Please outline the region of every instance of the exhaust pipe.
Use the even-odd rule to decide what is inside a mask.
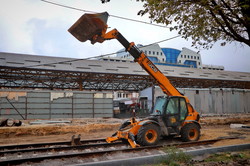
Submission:
[[[90,40],[92,44],[96,43],[97,42],[101,43],[105,40],[104,39],[102,36],[106,33],[107,27],[107,21],[109,14],[106,12],[102,12],[104,13],[90,14],[85,14],[80,17],[68,30],[72,35],[80,41],[83,42]]]

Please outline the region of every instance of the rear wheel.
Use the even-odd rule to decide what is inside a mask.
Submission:
[[[154,145],[158,143],[160,138],[160,130],[159,126],[158,126],[154,124],[147,124],[149,125],[142,126],[139,130],[137,136],[137,140],[140,145],[148,146],[150,145]]]
[[[192,123],[188,123],[190,124],[187,124],[182,128],[181,133],[181,137],[184,142],[192,141],[196,141],[199,140],[200,136],[200,127],[196,124]]]

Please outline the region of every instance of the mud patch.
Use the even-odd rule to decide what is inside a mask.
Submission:
[[[210,125],[224,125],[234,123],[241,123],[241,124],[245,123],[249,123],[250,121],[250,114],[236,114],[234,115],[229,115],[221,116],[217,117],[219,116],[202,117],[201,120],[201,124]]]
[[[44,125],[37,125],[21,127],[4,127],[0,129],[0,138],[5,138],[21,136],[29,136],[27,135],[42,136],[53,135],[68,134],[87,133],[91,133],[101,131],[108,131],[116,129],[121,125],[119,124],[84,124],[86,125],[74,126],[76,125],[64,126]]]
[[[19,127],[0,127],[0,145],[20,144],[50,142],[67,141],[71,140],[72,135],[81,134],[81,139],[96,139],[105,138],[112,135],[119,127],[124,120],[120,119],[115,119],[111,118],[105,119],[101,118],[97,118],[93,119],[92,118],[88,119],[69,119],[73,122],[69,123],[55,124],[51,124],[29,125],[30,120],[28,121],[24,121],[23,125]],[[250,143],[250,132],[247,130],[231,129],[229,123],[235,123],[250,122],[250,116],[243,115],[240,119],[237,114],[237,117],[202,117],[201,122],[201,135],[200,140],[215,139],[219,137],[223,137],[236,136],[245,137],[244,139],[242,138],[231,140],[220,141],[214,144],[215,146],[230,145],[239,143]],[[245,123],[246,125],[250,125],[250,123]],[[229,122],[231,118],[232,122]]]

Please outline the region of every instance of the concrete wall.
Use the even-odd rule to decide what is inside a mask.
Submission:
[[[71,92],[65,91],[57,91],[59,92],[51,91],[6,91],[0,90],[0,118],[9,118],[22,119],[22,115],[26,119],[41,119],[64,118],[85,118],[108,117],[113,117],[113,96],[111,92],[104,93],[84,91],[75,91]]]
[[[179,88],[178,90],[186,96],[188,97],[191,103],[196,110],[201,114],[218,114],[220,115],[225,114],[246,113],[250,113],[250,90],[236,89],[189,89]],[[164,95],[159,87],[155,87],[155,97]],[[147,91],[142,91],[140,95],[142,96],[151,95],[152,91],[150,94],[147,89]],[[149,109],[152,105],[153,104],[149,102]]]

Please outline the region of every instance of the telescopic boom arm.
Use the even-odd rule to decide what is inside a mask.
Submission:
[[[128,42],[118,30],[114,29],[104,35],[103,38],[107,40],[108,39],[117,39],[134,58],[134,61],[139,63],[144,70],[156,80],[159,86],[160,86],[164,93],[168,95],[169,96],[182,96],[178,90],[173,86],[165,75],[158,69],[144,53],[143,51],[139,50],[133,42],[131,43]]]
[[[106,40],[117,39],[134,58],[134,61],[140,64],[140,65],[158,84],[165,94],[169,96],[173,96],[173,99],[178,98],[174,96],[177,96],[180,98],[185,98],[187,108],[186,113],[185,120],[181,123],[179,127],[175,126],[176,130],[182,133],[189,133],[183,136],[184,138],[188,137],[188,139],[193,140],[189,137],[199,138],[199,134],[198,130],[200,125],[198,123],[199,119],[199,114],[193,108],[188,98],[184,96],[171,84],[169,80],[151,61],[144,53],[144,52],[138,49],[133,42],[128,42],[118,30],[114,29],[108,32],[107,31],[107,24],[108,12],[103,13],[95,14],[85,14],[76,22],[72,25],[68,31],[81,42],[85,42],[86,40],[90,40],[92,44],[97,42],[101,43]],[[145,145],[145,141],[150,145],[157,141],[159,137],[158,130],[160,125],[163,132],[164,130],[166,135],[170,134],[167,127],[158,123],[163,123],[158,117],[158,120],[147,119],[139,121],[136,121],[134,117],[125,125],[128,126],[118,130],[112,137],[109,137],[105,140],[109,143],[119,139],[126,139],[130,144],[133,148],[139,146],[136,142],[136,140]],[[176,119],[174,115],[169,117],[172,117],[171,123],[175,123]],[[177,109],[181,107],[176,107],[176,113],[182,111]],[[171,98],[165,98],[170,103]],[[198,126],[198,127],[190,128],[193,126]],[[184,129],[180,129],[182,126]],[[138,136],[137,138],[134,136]]]
[[[158,84],[163,91],[163,92],[169,96],[182,96],[180,92],[172,85],[168,79],[151,61],[144,53],[137,48],[133,42],[132,43],[128,42],[118,30],[114,29],[106,33],[108,27],[106,23],[107,21],[108,15],[107,11],[103,13],[93,14],[85,14],[76,22],[72,25],[68,31],[80,41],[85,42],[86,40],[90,40],[92,44],[96,43],[97,42],[101,43],[107,40],[113,39],[117,39],[134,58],[134,61],[139,63],[145,71],[154,78],[154,79]]]

